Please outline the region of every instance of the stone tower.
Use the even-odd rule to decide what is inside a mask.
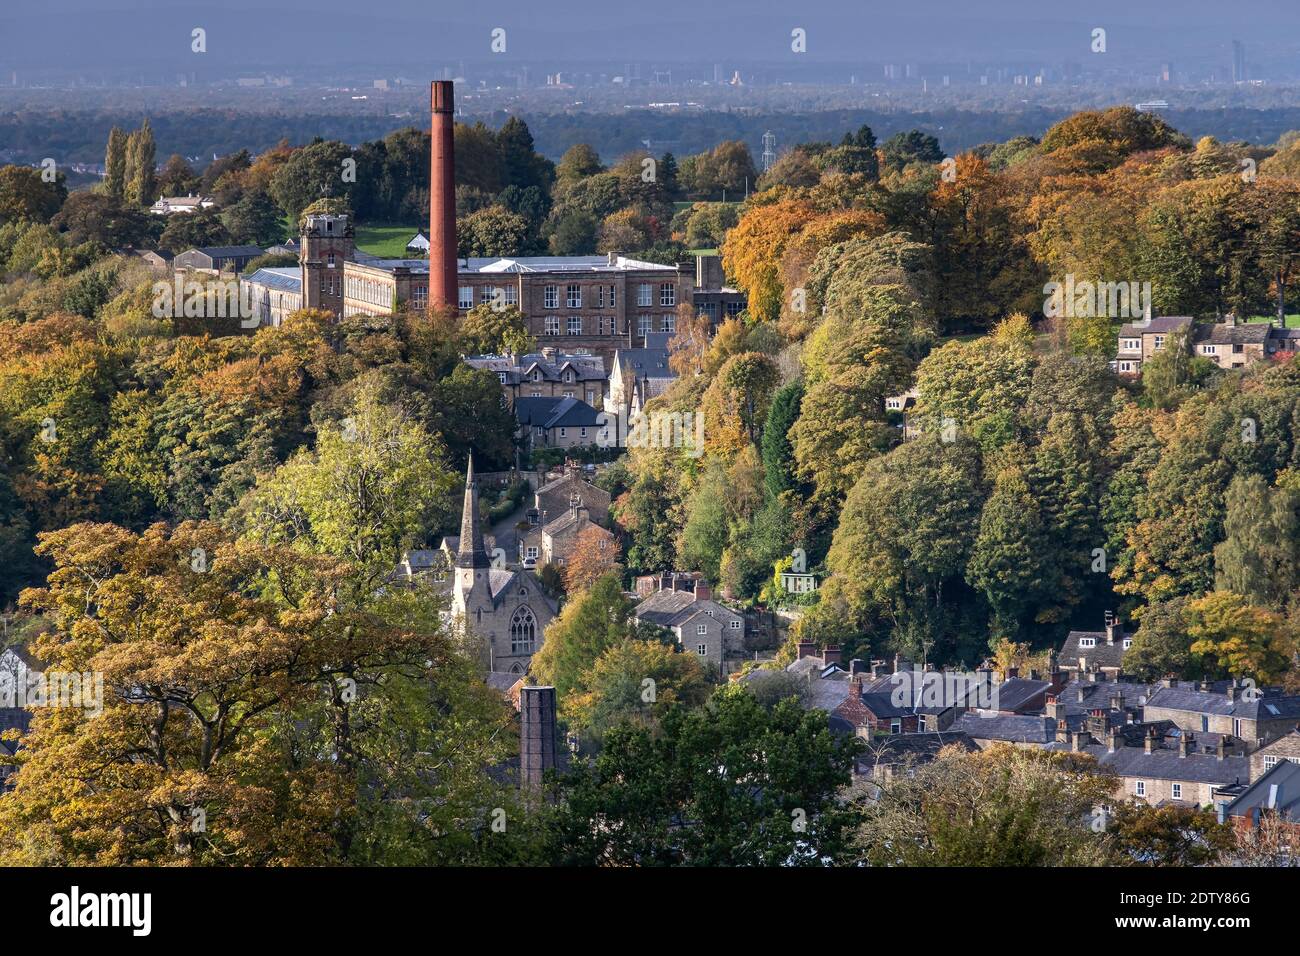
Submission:
[[[301,240],[300,261],[302,280],[302,307],[330,311],[338,319],[343,316],[344,282],[344,263],[353,258],[355,248],[353,226],[346,214],[317,214],[307,216]]]
[[[475,612],[479,607],[490,608],[492,603],[489,574],[491,563],[484,546],[478,504],[478,490],[471,454],[468,465],[460,533],[455,564],[454,610],[469,620],[479,623]]]

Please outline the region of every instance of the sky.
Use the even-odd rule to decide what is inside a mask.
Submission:
[[[493,0],[455,4],[429,0],[18,0],[2,0],[0,15],[0,71],[58,65],[68,68],[189,68],[191,29],[207,30],[209,56],[234,66],[260,64],[299,69],[313,65],[474,61],[488,58],[491,30],[506,29],[506,56],[526,61],[775,62],[792,57],[789,32],[797,27],[807,30],[807,58],[833,62],[928,60],[996,61],[1017,58],[1086,58],[1092,27],[1106,28],[1109,56],[1176,59],[1224,52],[1233,38],[1300,60],[1300,0],[900,0],[583,0]]]

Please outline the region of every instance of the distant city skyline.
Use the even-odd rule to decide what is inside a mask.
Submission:
[[[684,0],[662,0],[646,7],[502,0],[488,8],[460,7],[446,13],[421,0],[391,0],[380,8],[358,6],[350,0],[285,0],[269,8],[256,0],[227,0],[220,4],[175,0],[53,0],[47,4],[6,9],[6,28],[0,36],[0,78],[15,70],[104,70],[199,69],[206,73],[241,66],[324,72],[341,67],[371,64],[409,69],[425,64],[505,62],[576,64],[624,58],[649,63],[784,63],[804,69],[832,63],[973,61],[980,62],[1091,60],[1121,71],[1138,64],[1220,62],[1231,76],[1242,56],[1264,76],[1300,76],[1300,51],[1291,39],[1300,27],[1300,6],[1288,0],[1261,0],[1244,7],[1197,0],[1180,4],[1114,0],[1045,5],[1031,0],[986,0],[977,4],[940,0],[916,9],[833,0],[811,0],[785,12],[776,5],[724,0],[704,6]],[[796,27],[807,31],[807,53],[793,53],[790,34]],[[1091,52],[1091,30],[1106,29],[1106,54]],[[206,30],[207,53],[191,52],[192,29]],[[504,29],[504,53],[491,50],[494,29]]]

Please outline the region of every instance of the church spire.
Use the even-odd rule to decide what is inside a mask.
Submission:
[[[469,459],[456,567],[461,568],[489,568],[490,564],[483,542],[479,517],[477,483],[475,479],[471,454]]]

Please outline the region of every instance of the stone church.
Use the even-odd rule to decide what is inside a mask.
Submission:
[[[467,473],[460,535],[457,543],[452,594],[452,614],[486,641],[491,672],[522,674],[527,672],[533,654],[541,647],[546,626],[556,614],[556,606],[543,591],[535,575],[524,568],[495,567],[485,548],[479,514],[478,489],[471,458]]]

